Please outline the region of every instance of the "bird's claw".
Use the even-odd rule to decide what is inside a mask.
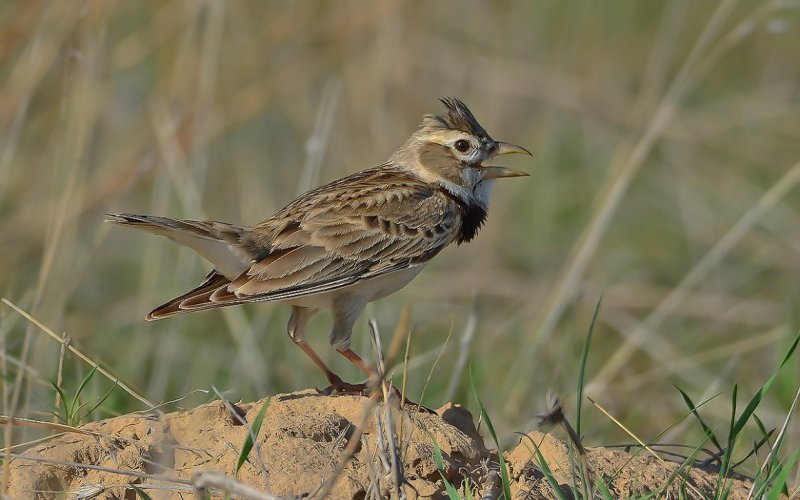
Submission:
[[[355,384],[350,384],[339,379],[331,381],[331,385],[323,389],[316,389],[320,394],[327,395],[367,395],[367,383]]]
[[[321,389],[317,389],[318,393],[324,395],[346,395],[369,396],[370,392],[369,386],[366,382],[358,384],[347,383],[340,379],[333,379],[328,387]],[[397,400],[403,402],[402,407],[409,409],[414,409],[419,412],[432,414],[436,414],[435,411],[420,404],[405,398],[397,387],[391,385],[389,391]]]

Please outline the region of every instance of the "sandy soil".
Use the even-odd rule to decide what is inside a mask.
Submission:
[[[445,478],[463,490],[467,476],[476,496],[498,497],[501,491],[496,454],[486,448],[469,412],[451,403],[432,414],[414,411],[386,411],[383,404],[374,405],[368,398],[352,396],[322,396],[311,390],[272,397],[252,453],[237,475],[240,482],[278,496],[320,495],[327,490],[331,498],[390,498],[399,487],[408,498],[445,498],[444,486],[435,463],[433,437],[442,449]],[[237,460],[249,429],[264,401],[235,404],[235,410],[248,423],[244,426],[224,403],[218,401],[189,410],[162,415],[129,415],[85,425],[76,433],[58,435],[23,452],[24,457],[11,461],[10,498],[64,498],[52,492],[99,492],[99,498],[137,498],[130,485],[136,485],[153,498],[192,498],[191,479],[200,471],[215,471],[234,478]],[[554,498],[553,492],[531,453],[531,440],[538,445],[564,491],[581,480],[572,476],[568,446],[554,436],[533,431],[505,456],[510,468],[513,498]],[[657,490],[665,484],[678,466],[643,453],[633,456],[625,452],[597,448],[589,450],[588,461],[592,474],[604,476],[616,498]],[[712,494],[717,477],[696,469],[683,472],[689,495]],[[749,484],[735,481],[730,498],[745,498]],[[664,492],[675,498],[681,481],[679,476]],[[343,457],[352,454],[340,472]],[[91,470],[79,465],[100,466]],[[34,462],[31,456],[48,462]]]

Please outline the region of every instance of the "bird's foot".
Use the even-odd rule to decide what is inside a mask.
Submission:
[[[331,385],[323,389],[317,389],[320,394],[327,395],[339,395],[343,394],[350,395],[368,395],[368,388],[367,383],[355,384],[351,384],[344,381],[337,377],[336,379],[330,380]]]
[[[370,396],[370,387],[367,382],[357,384],[353,384],[343,381],[340,377],[330,379],[331,385],[323,389],[316,389],[320,394],[327,395],[349,395]],[[431,414],[435,414],[435,411],[420,404],[412,401],[404,397],[398,388],[391,384],[389,391],[396,400],[403,402],[402,406],[408,409]]]

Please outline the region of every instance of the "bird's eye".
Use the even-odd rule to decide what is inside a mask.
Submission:
[[[470,147],[470,142],[464,139],[462,139],[455,142],[454,146],[458,151],[463,153],[467,151]]]

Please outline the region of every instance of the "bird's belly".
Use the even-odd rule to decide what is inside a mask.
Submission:
[[[383,298],[399,290],[409,283],[422,269],[425,265],[417,265],[406,269],[356,283],[333,291],[294,298],[286,302],[295,306],[319,309],[331,308],[334,298],[345,293],[360,296],[366,303]]]
[[[422,271],[423,265],[416,265],[404,270],[392,273],[354,285],[354,291],[367,297],[369,302],[383,298],[401,289],[406,285]],[[359,285],[364,288],[358,289]]]

